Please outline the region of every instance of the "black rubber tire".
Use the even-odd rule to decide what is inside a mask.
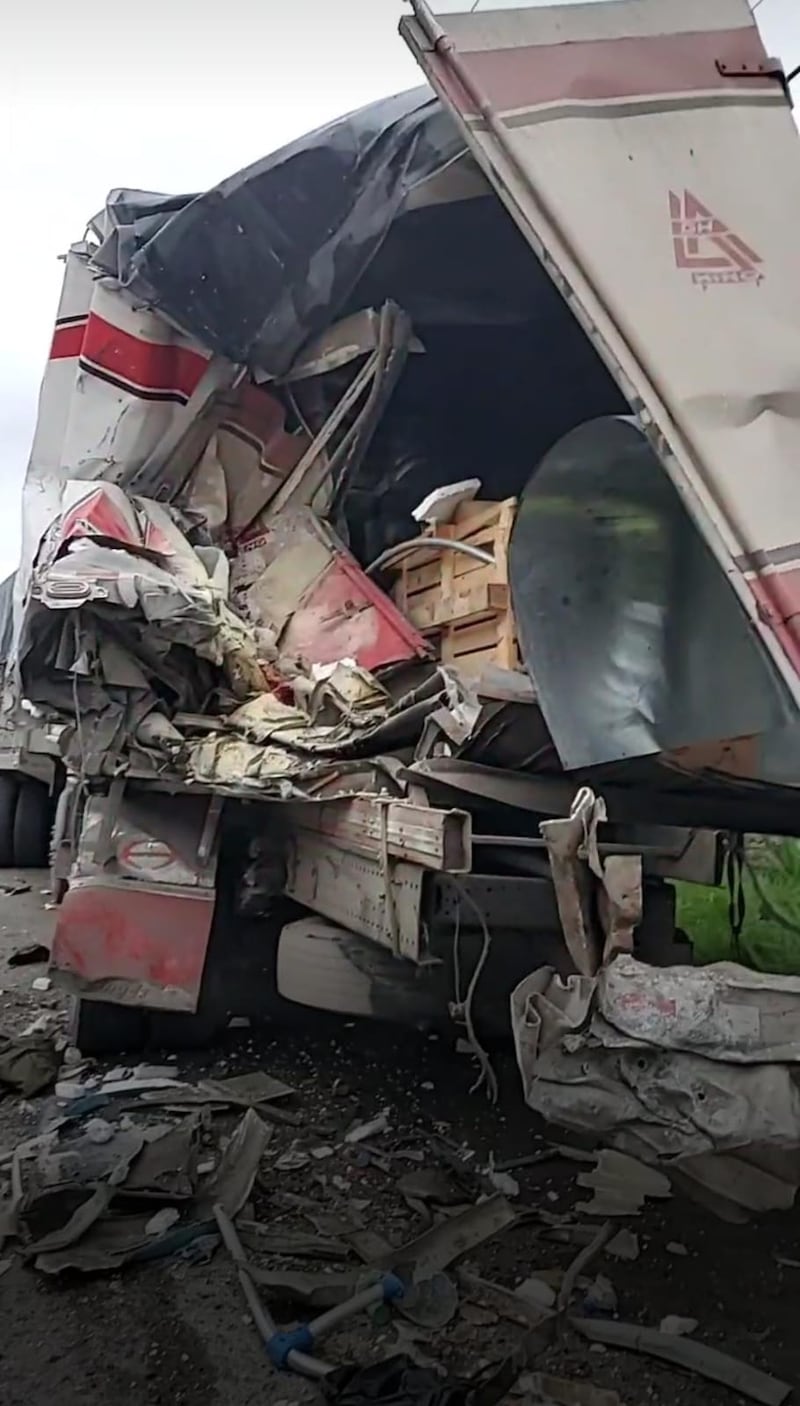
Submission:
[[[152,1048],[171,1051],[199,1049],[211,1046],[224,1032],[227,1022],[222,1018],[201,1013],[149,1011],[148,1043]]]
[[[70,1017],[69,1034],[70,1042],[77,1047],[82,1054],[88,1056],[142,1051],[148,1043],[149,1025],[147,1013],[139,1009],[106,1002],[74,998]]]
[[[17,777],[8,773],[0,773],[0,868],[11,868],[14,863],[14,834],[15,816],[19,793],[19,782]]]
[[[13,822],[13,862],[15,867],[23,869],[35,869],[48,867],[53,814],[52,799],[44,783],[30,778],[24,778],[20,786]]]

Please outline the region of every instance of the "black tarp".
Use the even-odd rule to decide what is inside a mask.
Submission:
[[[153,307],[211,351],[277,378],[288,369],[302,345],[335,319],[386,236],[409,191],[463,153],[464,147],[450,118],[426,87],[377,102],[303,137],[198,196],[166,197],[131,191],[111,192],[106,210],[103,241],[93,263],[114,276],[135,298]]]

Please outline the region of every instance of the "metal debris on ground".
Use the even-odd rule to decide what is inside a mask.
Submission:
[[[647,1198],[664,1199],[672,1195],[669,1179],[664,1174],[632,1158],[612,1149],[602,1149],[597,1156],[597,1164],[593,1171],[579,1174],[576,1184],[594,1192],[591,1202],[578,1202],[576,1210],[595,1216],[630,1216],[640,1212]]]
[[[659,1331],[664,1334],[678,1336],[688,1336],[694,1333],[698,1327],[698,1320],[690,1317],[682,1317],[678,1315],[667,1315],[660,1322]]]
[[[640,1252],[638,1235],[624,1227],[616,1233],[609,1241],[606,1247],[606,1253],[619,1260],[633,1262],[637,1260]]]
[[[345,1135],[344,1140],[346,1144],[357,1144],[387,1132],[389,1127],[387,1115],[382,1113],[371,1121],[354,1126]]]

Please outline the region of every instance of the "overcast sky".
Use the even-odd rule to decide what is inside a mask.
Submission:
[[[418,69],[396,32],[401,0],[139,0],[133,5],[80,6],[65,0],[19,0],[4,12],[0,59],[0,191],[4,216],[0,233],[0,278],[5,331],[0,350],[0,463],[3,509],[0,515],[0,580],[16,565],[19,540],[19,494],[32,435],[40,377],[49,345],[61,278],[57,255],[82,234],[87,218],[101,206],[110,187],[127,186],[170,192],[202,190],[298,135],[352,108],[421,81]],[[800,0],[761,0],[757,13],[768,49],[782,58],[788,70],[800,62]],[[467,9],[471,0],[433,0],[436,11]],[[482,0],[482,8],[500,8],[496,0]]]

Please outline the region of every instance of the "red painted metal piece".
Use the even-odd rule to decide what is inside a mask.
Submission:
[[[333,550],[329,563],[314,582],[294,612],[281,641],[282,651],[288,655],[298,655],[312,663],[333,663],[342,659],[352,659],[365,669],[374,671],[386,665],[428,656],[431,652],[425,641],[391,601],[366,575],[356,561],[342,550]]]
[[[80,878],[70,886],[59,909],[49,966],[57,981],[80,994],[91,994],[119,1004],[193,1012],[197,1006],[214,911],[215,891],[146,884],[105,878]]]

